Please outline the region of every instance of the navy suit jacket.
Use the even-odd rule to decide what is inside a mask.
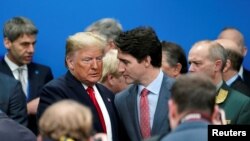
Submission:
[[[248,87],[249,89],[250,87],[250,71],[245,68],[243,68],[243,78],[245,83]]]
[[[205,121],[197,120],[199,121],[190,121],[184,122],[179,125],[170,133],[161,139],[160,141],[207,141],[208,139],[208,125],[209,123]]]
[[[123,91],[115,95],[115,105],[117,109],[119,117],[125,129],[125,131],[128,136],[130,141],[138,141],[142,140],[142,136],[140,131],[139,118],[138,120],[137,100],[138,86],[137,84],[133,84]],[[173,79],[168,77],[164,74],[163,80],[160,91],[157,105],[154,117],[153,126],[151,130],[151,136],[167,133],[170,131],[170,128],[168,116],[168,100],[170,96],[170,88],[171,88],[174,81]]]
[[[28,98],[27,100],[28,102],[38,97],[39,97],[40,90],[41,90],[44,85],[48,82],[53,79],[53,75],[51,69],[47,66],[39,64],[32,62],[31,63],[27,65],[28,69],[28,81],[29,85],[28,94]],[[0,63],[0,72],[4,73],[14,78],[14,76],[11,70],[3,58]]]
[[[27,126],[28,121],[27,118],[27,114],[26,99],[25,95],[22,90],[21,83],[18,81],[4,74],[0,73],[0,109],[5,113],[11,118],[21,124],[25,126]]]
[[[243,94],[248,95],[246,96],[250,97],[250,88],[248,88],[248,87],[244,81],[242,80],[240,76],[238,76],[236,80],[232,83],[230,87],[231,87],[236,90],[242,93]]]
[[[0,112],[0,140],[3,141],[36,141],[36,136],[27,128],[17,123],[8,117],[7,116],[6,114],[1,111]]]
[[[31,62],[31,63],[27,65],[28,69],[28,98],[25,100],[28,102],[38,97],[43,86],[48,82],[53,79],[53,75],[51,69],[47,66]],[[38,134],[37,126],[36,115],[28,115],[28,128],[32,130],[35,134]],[[8,65],[3,58],[0,63],[0,72],[4,73],[14,78],[14,76],[11,70]]]
[[[82,85],[83,84],[79,81],[68,71],[64,76],[58,78],[51,81],[43,87],[42,92],[41,92],[37,115],[38,119],[39,119],[48,106],[60,100],[65,99],[71,99],[79,102],[87,106],[91,109],[93,116],[93,122],[94,130],[97,132],[103,132],[102,126],[100,121],[98,117],[98,113],[87,92]],[[97,83],[96,86],[103,100],[110,117],[112,130],[113,141],[118,141],[118,126],[117,115],[114,104],[114,95],[112,92],[102,85]]]

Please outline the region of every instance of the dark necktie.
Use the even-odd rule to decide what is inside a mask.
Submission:
[[[106,133],[106,127],[104,118],[102,112],[98,103],[96,99],[93,87],[89,86],[88,87],[87,89],[86,89],[89,95],[91,100],[95,106],[95,107],[98,112],[98,116],[102,126],[104,132]]]
[[[150,116],[149,109],[148,97],[149,92],[148,90],[144,88],[141,93],[140,100],[140,126],[143,139],[149,138],[151,133],[150,134],[151,130],[150,127],[150,123],[149,114]]]

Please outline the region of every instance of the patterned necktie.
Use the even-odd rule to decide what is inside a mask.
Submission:
[[[147,97],[149,93],[149,91],[148,90],[144,88],[141,93],[140,100],[140,126],[143,139],[145,139],[149,138],[151,133],[149,132],[151,132],[150,126],[150,122],[149,115],[150,117],[149,108],[148,97]]]
[[[26,86],[25,78],[23,72],[24,74],[24,68],[20,67],[16,70],[18,70],[18,79],[21,83],[23,91],[25,94],[27,98],[27,93],[26,89],[27,85]]]
[[[93,87],[90,86],[89,85],[87,89],[86,89],[89,95],[91,100],[95,106],[96,110],[97,110],[99,119],[101,123],[104,133],[106,133],[106,127],[104,118],[102,112],[98,103],[95,96]]]

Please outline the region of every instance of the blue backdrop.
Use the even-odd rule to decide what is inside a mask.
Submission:
[[[228,26],[233,26],[238,28],[245,36],[246,44],[250,46],[250,15],[250,0],[1,0],[0,17],[0,26],[1,30],[5,21],[14,16],[25,16],[31,19],[39,29],[38,39],[34,61],[51,66],[54,76],[57,77],[65,73],[66,69],[64,65],[65,41],[68,36],[80,31],[82,31],[91,23],[101,18],[108,17],[115,18],[119,20],[123,26],[124,30],[126,30],[143,25],[151,26],[155,29],[161,40],[166,40],[176,42],[181,45],[187,53],[192,45],[197,41],[205,39],[215,39],[223,27]],[[250,50],[243,64],[250,70]],[[2,43],[0,46],[0,55],[3,55],[6,51]],[[1,34],[1,41],[3,36]]]

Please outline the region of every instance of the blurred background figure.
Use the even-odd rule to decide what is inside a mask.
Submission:
[[[122,26],[118,20],[111,18],[105,18],[101,19],[98,19],[100,20],[96,21],[90,25],[84,30],[90,32],[95,32],[101,35],[106,39],[107,43],[107,47],[105,49],[105,53],[110,49],[115,48],[115,46],[114,41],[117,36],[122,32]]]
[[[63,100],[53,104],[47,108],[42,116],[39,121],[40,138],[37,138],[41,141],[94,141],[92,135],[93,130],[92,129],[93,122],[92,119],[92,115],[91,110],[87,107],[75,101],[71,100]],[[105,140],[101,140],[99,141],[103,141]]]
[[[183,75],[177,78],[176,81],[171,89],[172,94],[168,102],[169,112],[169,116],[170,124],[172,131],[167,135],[160,140],[162,141],[207,141],[208,137],[208,125],[214,123],[212,122],[218,119],[219,109],[215,102],[216,94],[216,87],[213,83],[209,77],[201,73],[202,74],[196,73],[198,74],[189,74]]]
[[[226,83],[227,85],[240,92],[248,96],[250,96],[250,90],[248,87],[239,75],[238,73],[239,73],[240,68],[243,61],[243,56],[242,56],[238,46],[237,45],[233,40],[225,39],[216,39],[218,40],[214,40],[219,43],[225,48],[227,55],[227,61],[222,73],[223,79]]]
[[[18,123],[23,125],[26,126],[27,126],[28,121],[27,117],[27,113],[26,98],[24,93],[22,89],[21,83],[13,78],[0,72],[0,109],[9,117]]]
[[[121,73],[118,70],[119,61],[117,57],[118,51],[115,49],[110,49],[105,55],[103,59],[103,66],[102,77],[100,81],[102,84],[108,88],[115,94],[121,91],[127,87],[128,85],[125,80],[125,79]]]
[[[28,128],[32,130],[36,134],[38,133],[37,126],[36,116],[37,108],[39,100],[39,94],[43,86],[48,82],[53,79],[52,71],[51,71],[50,67],[40,64],[33,62],[32,61],[35,51],[35,46],[37,39],[38,30],[31,20],[25,17],[13,17],[6,22],[3,29],[4,45],[7,50],[7,52],[3,58],[0,63],[0,72],[4,73],[20,81],[21,82],[23,91],[26,96],[28,115]]]
[[[5,113],[0,110],[0,135],[1,141],[36,141],[36,137],[34,133],[27,128],[20,124],[15,121],[7,116]]]
[[[188,69],[187,59],[184,51],[181,46],[177,44],[172,42],[163,41],[161,42],[162,46],[162,65],[161,67],[164,72],[169,76],[175,78],[182,74],[183,74],[187,73]]]
[[[237,29],[233,27],[228,27],[224,28],[221,32],[218,37],[218,39],[229,39],[233,41],[237,44],[238,48],[238,50],[242,53],[240,54],[244,57],[243,58],[246,56],[247,52],[247,48],[245,44],[245,40],[243,34]],[[250,87],[250,71],[244,67],[243,66],[241,63],[241,69],[240,67],[239,73],[240,77],[241,77],[248,87],[249,89]]]

